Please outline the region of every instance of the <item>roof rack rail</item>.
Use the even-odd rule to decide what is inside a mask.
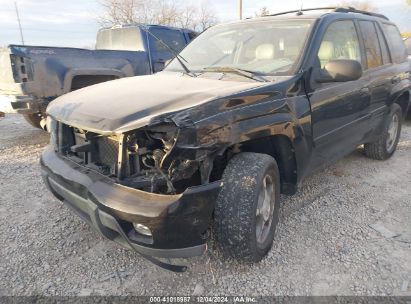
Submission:
[[[319,8],[301,9],[289,11],[282,12],[274,14],[266,15],[267,16],[276,16],[280,15],[293,13],[297,13],[297,15],[302,15],[302,12],[306,11],[321,10],[334,10],[338,8],[336,7],[319,7]]]
[[[321,7],[317,8],[301,9],[297,10],[287,11],[279,13],[267,15],[268,16],[277,16],[286,14],[295,13],[298,15],[302,15],[305,11],[326,10],[332,10],[333,12],[348,13],[357,13],[364,14],[369,16],[373,16],[389,20],[386,16],[381,14],[369,12],[368,11],[358,10],[353,7]]]
[[[366,11],[362,10],[358,10],[353,7],[339,7],[335,9],[334,12],[351,13],[358,13],[381,18],[388,20],[390,19],[384,15],[376,13]]]

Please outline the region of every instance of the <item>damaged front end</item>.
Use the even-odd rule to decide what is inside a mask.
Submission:
[[[215,154],[215,149],[196,149],[196,128],[185,127],[181,129],[171,121],[164,121],[120,134],[103,135],[53,120],[49,115],[47,126],[51,134],[51,147],[43,153],[41,161],[45,182],[55,196],[64,202],[91,225],[108,238],[135,250],[157,265],[172,270],[172,267],[153,259],[152,257],[187,257],[201,254],[206,248],[207,232],[221,182],[210,178],[211,166],[210,155]]]
[[[191,186],[201,185],[201,181],[198,174],[199,170],[199,161],[195,159],[195,155],[188,155],[178,148],[181,136],[181,131],[173,123],[161,124],[144,129],[138,130],[125,135],[125,166],[126,170],[122,173],[121,183],[130,187],[153,193],[168,194],[178,194],[184,192],[185,189]]]
[[[183,131],[171,122],[153,125],[118,135],[103,135],[57,122],[51,132],[54,143],[55,151],[75,162],[97,171],[122,185],[147,192],[161,194],[181,194],[189,187],[198,186],[207,181],[209,177],[206,171],[207,154],[203,150],[199,151],[193,148],[196,137],[195,132],[189,128]]]

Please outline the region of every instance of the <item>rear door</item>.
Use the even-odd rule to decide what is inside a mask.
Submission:
[[[317,48],[318,52],[314,52],[313,59],[314,64],[311,85],[312,89],[309,95],[312,111],[312,124],[314,148],[314,157],[312,165],[316,166],[326,164],[345,155],[355,149],[362,141],[368,129],[367,125],[370,111],[370,96],[368,86],[368,76],[363,76],[356,81],[328,83],[320,84],[315,82],[315,77],[330,60],[343,59],[355,60],[364,63],[360,40],[354,21],[349,19],[335,21],[328,25]]]
[[[390,94],[392,85],[390,80],[393,76],[392,71],[392,63],[386,40],[382,34],[381,29],[378,23],[374,21],[360,20],[358,23],[364,47],[365,54],[364,75],[369,79],[368,86],[370,93],[370,117],[369,132],[366,136],[365,141],[374,139],[373,136],[381,132],[378,127],[382,125],[383,120],[388,109],[386,103]]]
[[[392,89],[391,93],[393,98],[398,97],[398,94],[410,89],[409,87],[410,69],[410,62],[407,57],[407,51],[398,29],[395,25],[383,22],[382,27],[384,35],[388,43],[393,64],[392,63],[391,70],[391,79]]]

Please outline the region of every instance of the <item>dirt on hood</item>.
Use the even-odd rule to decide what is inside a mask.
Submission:
[[[178,111],[208,102],[217,98],[251,89],[266,84],[262,82],[235,81],[221,80],[187,76],[180,73],[163,72],[153,75],[131,77],[99,84],[66,94],[53,101],[47,109],[48,114],[59,121],[77,127],[103,134],[121,133],[147,125],[151,119],[159,115]]]

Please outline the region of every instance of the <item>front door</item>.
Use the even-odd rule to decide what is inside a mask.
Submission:
[[[370,94],[368,86],[368,76],[364,75],[356,81],[320,84],[315,82],[315,77],[329,60],[346,59],[356,60],[363,63],[360,40],[354,22],[350,20],[340,20],[332,23],[327,27],[318,47],[318,51],[313,61],[314,65],[311,82],[312,91],[308,93],[312,109],[313,157],[312,165],[316,167],[327,164],[345,155],[355,149],[359,145],[366,134],[367,124],[369,120],[370,104]]]

